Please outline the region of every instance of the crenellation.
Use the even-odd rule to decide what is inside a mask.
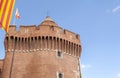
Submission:
[[[61,35],[63,33],[63,29],[60,27],[56,26],[55,28],[54,26],[54,31],[57,32],[59,32]]]
[[[37,26],[35,25],[31,25],[27,26],[21,25],[20,28],[20,30],[18,31],[22,32],[26,32],[24,33],[28,32],[32,32],[36,30],[37,28]]]
[[[64,31],[61,27],[49,26],[40,26],[38,30],[37,27],[34,25],[31,26],[20,26],[20,31],[13,31],[8,34],[10,35],[14,35],[22,37],[29,37],[34,36],[32,37],[39,36],[57,36],[57,37],[66,39],[72,42],[79,43],[80,43],[80,39],[79,41],[80,37],[79,35],[72,32],[68,30],[64,29]],[[16,27],[14,26],[15,27],[10,26],[10,30],[16,30],[14,28]]]
[[[67,35],[77,35],[75,33],[68,30],[64,29],[64,33]]]
[[[9,31],[7,32],[12,33],[16,31],[16,25],[11,25],[10,24]]]

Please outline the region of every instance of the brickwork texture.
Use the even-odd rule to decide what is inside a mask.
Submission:
[[[4,41],[5,47],[5,56],[4,60],[0,61],[0,78],[61,78],[61,77],[57,74],[62,73],[62,78],[77,78],[81,78],[81,74],[80,67],[79,59],[81,55],[81,47],[80,36],[68,30],[64,29],[64,30],[60,27],[48,16],[47,16],[45,20],[39,25],[38,26],[34,25],[28,26],[20,26],[20,30],[16,30],[16,26],[12,25],[10,27],[8,34],[6,34],[6,37]]]

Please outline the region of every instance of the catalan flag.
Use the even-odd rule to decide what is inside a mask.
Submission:
[[[11,17],[12,17],[13,7],[14,9],[15,0],[0,0],[0,28],[4,29],[7,33],[9,28]]]

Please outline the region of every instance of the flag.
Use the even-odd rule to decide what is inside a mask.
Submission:
[[[7,33],[9,28],[11,18],[12,16],[12,14],[14,6],[16,0],[0,0],[0,28],[4,29]]]
[[[19,19],[20,17],[19,12],[17,7],[15,15],[16,19]]]

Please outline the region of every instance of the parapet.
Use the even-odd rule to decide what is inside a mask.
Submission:
[[[40,25],[36,26],[37,25],[32,25],[28,26],[22,25],[20,26],[19,30],[16,30],[16,26],[15,25],[11,25],[9,29],[8,34],[6,34],[5,44],[6,52],[9,51],[13,51],[14,47],[13,41],[14,42],[18,43],[17,44],[17,50],[29,51],[43,49],[51,49],[56,50],[56,49],[67,53],[75,56],[80,57],[81,52],[81,48],[80,37],[79,35],[66,29],[63,29],[59,26],[52,20],[51,19],[50,17],[47,17]],[[8,42],[10,42],[10,46],[8,46]],[[51,45],[51,47],[47,47],[49,46]],[[33,46],[34,45],[36,46]]]
[[[11,36],[25,37],[29,37],[42,36],[49,36],[58,37],[69,40],[69,41],[76,42],[77,40],[77,43],[80,43],[80,39],[79,35],[74,33],[70,31],[65,29],[64,31],[61,27],[49,26],[38,26],[34,25],[28,26],[22,26],[24,25],[20,26],[20,29],[18,30],[16,30],[16,26],[11,25],[9,29],[8,35],[9,34]]]

